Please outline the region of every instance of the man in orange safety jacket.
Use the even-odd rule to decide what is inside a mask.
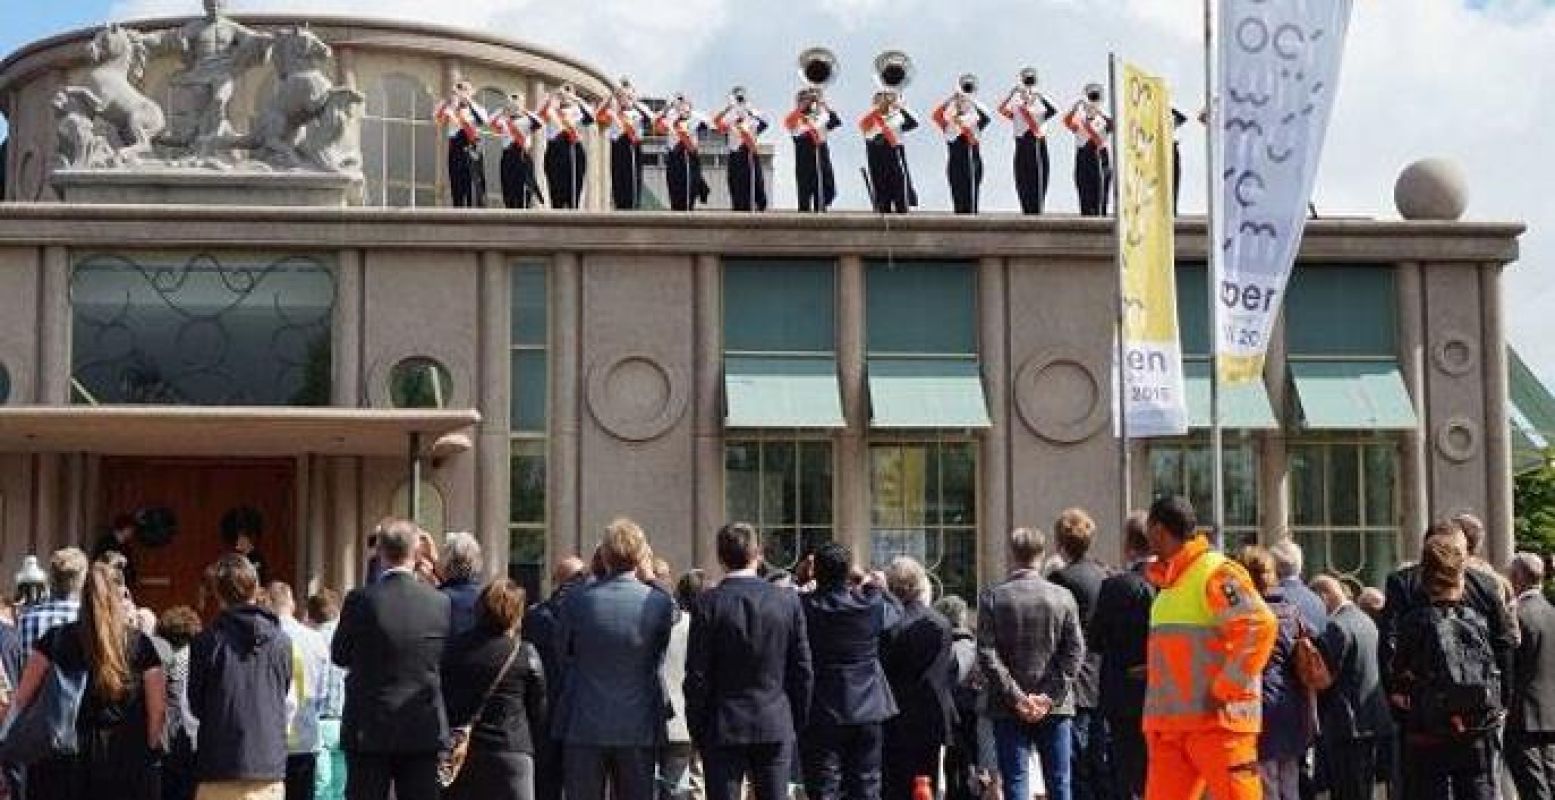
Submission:
[[[1152,503],[1147,520],[1147,538],[1158,561],[1149,567],[1145,576],[1161,590],[1152,606],[1148,647],[1148,682],[1143,723],[1149,754],[1146,800],[1189,800],[1200,797],[1207,788],[1214,800],[1260,800],[1262,793],[1258,767],[1257,741],[1261,725],[1261,674],[1276,640],[1277,623],[1241,565],[1212,549],[1210,541],[1198,534],[1192,505],[1180,497],[1163,497]]]

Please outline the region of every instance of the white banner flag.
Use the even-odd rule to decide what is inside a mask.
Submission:
[[[1222,176],[1221,205],[1212,239],[1221,248],[1214,279],[1217,299],[1215,339],[1223,383],[1246,383],[1259,378],[1269,338],[1300,244],[1323,143],[1337,89],[1352,0],[1221,0],[1219,30],[1220,67],[1217,90],[1220,102],[1217,176]]]

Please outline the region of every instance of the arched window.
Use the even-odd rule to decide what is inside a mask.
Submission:
[[[503,203],[501,188],[501,162],[503,146],[500,136],[493,131],[484,131],[481,149],[486,181],[486,207],[501,208]],[[494,115],[508,104],[507,93],[494,87],[480,89],[476,96],[476,102],[490,115]]]
[[[401,74],[388,74],[368,88],[366,108],[361,128],[362,147],[366,185],[366,206],[429,207],[436,205],[437,148],[436,141],[438,133],[432,120],[433,97],[416,78]]]

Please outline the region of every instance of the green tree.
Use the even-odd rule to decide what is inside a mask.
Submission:
[[[1547,465],[1541,469],[1524,472],[1516,476],[1514,487],[1514,532],[1517,549],[1544,554],[1555,554],[1555,467]]]

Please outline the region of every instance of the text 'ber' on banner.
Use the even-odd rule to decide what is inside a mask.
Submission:
[[[1120,372],[1127,434],[1130,438],[1181,435],[1187,432],[1187,407],[1176,304],[1173,191],[1174,131],[1169,94],[1164,80],[1151,76],[1125,61],[1118,100],[1120,163],[1119,237],[1122,303],[1122,340]]]
[[[1217,91],[1221,106],[1216,135],[1221,136],[1216,174],[1221,175],[1221,208],[1212,236],[1221,246],[1213,277],[1217,300],[1216,346],[1222,382],[1243,383],[1259,379],[1269,338],[1299,247],[1340,74],[1343,50],[1352,8],[1352,0],[1222,0],[1218,31],[1220,64]]]

